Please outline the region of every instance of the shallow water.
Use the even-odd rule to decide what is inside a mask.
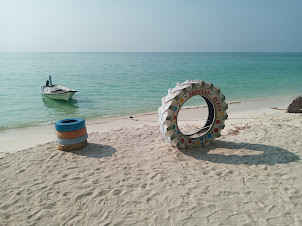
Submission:
[[[267,98],[288,95],[294,97],[302,93],[302,53],[0,53],[0,130],[17,127],[22,127],[52,123],[57,120],[70,117],[81,117],[87,119],[97,117],[106,117],[156,111],[161,104],[161,98],[166,95],[169,88],[174,88],[177,82],[182,82],[188,79],[198,79],[210,82],[219,87],[227,98],[227,102]],[[40,86],[45,84],[48,75],[52,75],[53,84],[58,83],[74,89],[78,91],[69,102],[53,100],[41,95]],[[199,104],[192,101],[192,105]]]

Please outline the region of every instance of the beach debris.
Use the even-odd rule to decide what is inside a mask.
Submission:
[[[288,110],[286,109],[277,107],[274,107],[270,109],[277,110]]]
[[[287,113],[302,113],[302,96],[297,97],[294,101],[293,99],[293,101],[288,107],[287,111],[289,112]]]
[[[245,130],[251,127],[252,126],[250,126],[246,124],[247,125],[241,126],[234,126],[234,129],[229,130],[228,134],[233,135],[238,135],[241,130]]]
[[[228,116],[226,112],[228,106],[225,101],[225,96],[221,93],[220,89],[216,87],[211,83],[200,80],[187,80],[183,83],[177,83],[175,88],[168,90],[168,95],[162,98],[162,106],[158,108],[159,117],[158,118],[158,123],[160,127],[160,131],[168,142],[177,147],[182,148],[204,146],[212,143],[214,139],[221,136],[220,131],[225,127],[224,122]],[[185,134],[180,131],[177,123],[178,113],[185,102],[192,97],[197,95],[201,96],[206,101],[208,109],[208,117],[204,126],[198,131],[192,134]]]
[[[87,131],[85,125],[85,120],[81,118],[67,118],[69,119],[64,119],[56,122],[55,124],[55,128],[57,132],[57,143],[58,141],[57,149],[65,151],[72,151],[79,150],[87,146],[87,140],[88,136]]]

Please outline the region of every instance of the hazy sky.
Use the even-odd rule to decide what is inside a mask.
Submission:
[[[136,52],[145,51],[149,52],[166,51],[172,52],[179,51],[209,52],[214,51],[263,51],[274,52],[293,51],[302,52],[302,0],[167,0],[41,0],[0,0],[0,52],[18,51],[45,52],[67,52],[71,51],[104,52]]]

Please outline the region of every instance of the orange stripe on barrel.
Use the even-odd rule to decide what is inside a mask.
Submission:
[[[87,132],[86,127],[83,128],[78,130],[70,131],[57,131],[57,138],[62,139],[70,139],[79,137],[84,136]]]

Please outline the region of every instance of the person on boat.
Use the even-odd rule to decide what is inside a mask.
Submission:
[[[49,80],[46,81],[46,86],[49,86]]]

